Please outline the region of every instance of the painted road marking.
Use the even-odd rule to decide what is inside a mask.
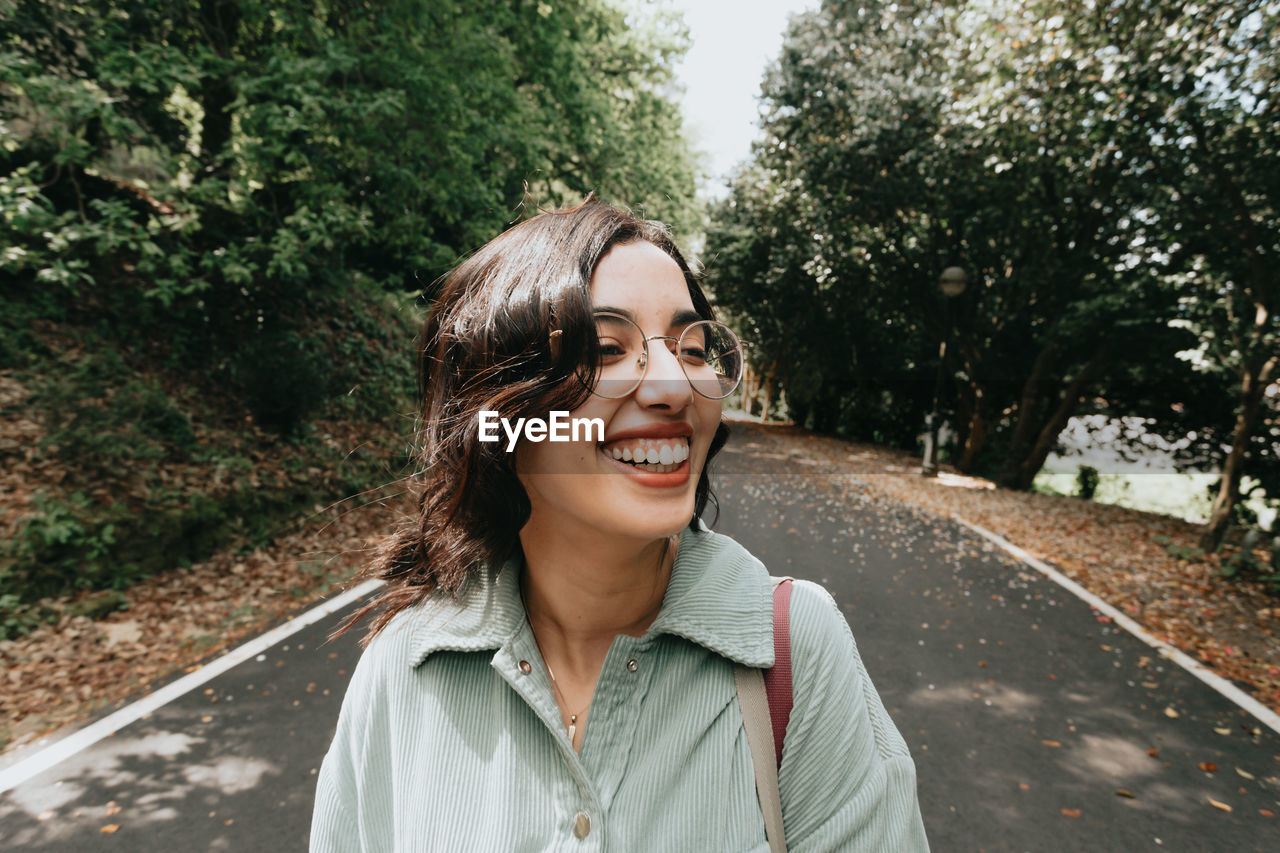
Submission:
[[[1171,645],[1152,636],[1138,623],[1113,606],[1087,590],[1057,570],[991,531],[953,515],[951,519],[996,544],[1013,556],[1034,568],[1111,619],[1136,637],[1159,651],[1161,655],[1173,661],[1221,695],[1247,711],[1268,727],[1280,734],[1280,716],[1224,678]]]

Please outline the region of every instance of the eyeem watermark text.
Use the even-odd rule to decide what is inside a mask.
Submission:
[[[568,411],[551,411],[547,420],[539,418],[517,418],[513,424],[509,419],[501,417],[496,411],[482,410],[478,417],[478,439],[483,442],[496,442],[502,440],[498,430],[499,424],[508,439],[506,451],[512,453],[522,433],[526,440],[537,443],[546,440],[555,442],[604,441],[604,421],[600,418],[571,418]]]

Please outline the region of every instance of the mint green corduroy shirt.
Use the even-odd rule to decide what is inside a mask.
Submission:
[[[769,851],[735,687],[732,662],[763,668],[773,665],[771,582],[765,567],[736,542],[700,526],[683,533],[661,611],[643,637],[616,636],[599,675],[579,755],[571,747],[519,595],[519,560],[472,584],[460,600],[436,599],[399,615],[370,644],[352,676],[332,744],[320,770],[310,840],[311,851],[673,851]],[[914,764],[860,660],[848,624],[825,589],[797,580],[792,593],[791,628],[794,700],[779,778],[789,851],[927,851],[916,793]]]

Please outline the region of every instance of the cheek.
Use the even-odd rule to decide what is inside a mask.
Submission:
[[[699,398],[696,405],[698,409],[699,423],[706,426],[702,429],[703,434],[700,438],[700,445],[704,460],[716,432],[722,420],[722,401]]]

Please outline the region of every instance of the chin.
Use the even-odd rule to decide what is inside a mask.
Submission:
[[[665,506],[655,506],[653,501],[627,502],[624,506],[625,513],[622,526],[628,529],[626,533],[637,538],[652,540],[678,535],[692,520],[694,512],[694,501],[691,493],[688,498]]]

